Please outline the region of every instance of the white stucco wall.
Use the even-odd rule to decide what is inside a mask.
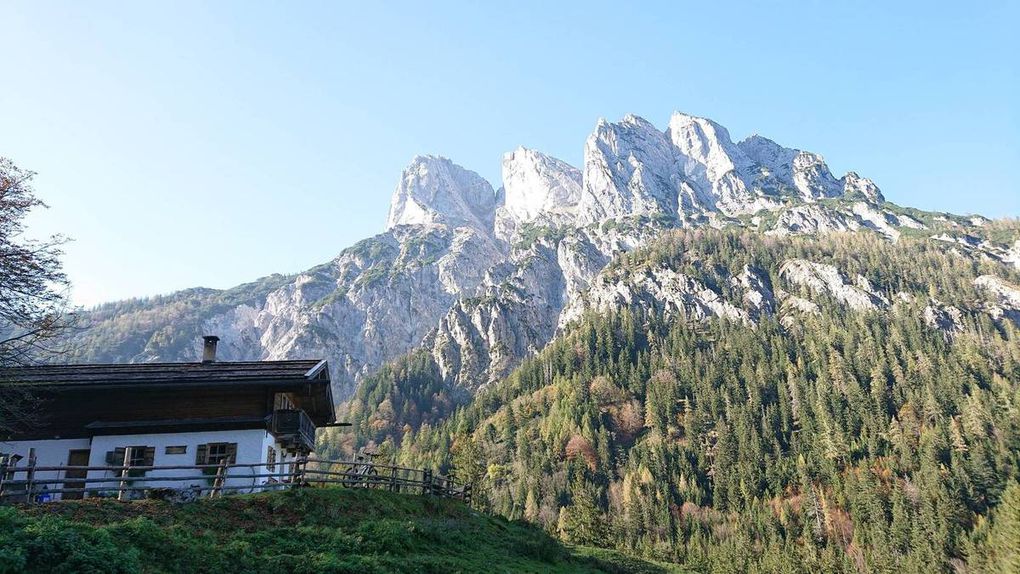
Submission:
[[[285,453],[272,435],[263,429],[121,435],[77,439],[0,442],[0,452],[24,456],[18,467],[27,467],[29,450],[36,448],[37,466],[67,466],[69,450],[90,449],[89,466],[110,466],[106,460],[107,452],[126,447],[154,447],[153,466],[194,465],[198,445],[213,443],[237,443],[236,463],[241,464],[258,464],[253,468],[234,468],[229,470],[226,486],[243,488],[225,490],[224,494],[256,492],[272,481],[271,477],[254,475],[273,475],[279,481],[287,476],[290,464],[298,457]],[[193,485],[205,488],[211,485],[214,477],[204,478],[183,478],[202,475],[201,470],[191,469],[157,470],[147,472],[145,476],[130,478],[131,486],[142,486],[150,488],[187,488]],[[89,471],[89,479],[110,478],[108,482],[89,483],[87,487],[90,491],[111,493],[120,485],[116,471]],[[268,470],[265,465],[269,445],[276,450],[277,456],[275,470]],[[36,472],[36,479],[63,479],[63,471]],[[167,446],[186,446],[185,454],[166,454]],[[182,477],[182,480],[145,480],[153,477]],[[15,478],[21,480],[26,478],[23,472]],[[54,484],[49,489],[60,488],[61,484]]]
[[[165,434],[147,434],[104,436],[93,437],[90,466],[107,466],[106,453],[120,447],[142,446],[155,448],[153,466],[174,465],[194,465],[198,445],[224,442],[237,444],[237,464],[260,464],[254,468],[234,468],[229,470],[226,485],[251,488],[230,491],[242,493],[257,491],[259,486],[266,482],[266,478],[253,478],[253,475],[265,474],[266,441],[274,438],[265,430],[247,430],[215,431]],[[185,488],[194,485],[204,487],[212,484],[213,476],[206,479],[186,479],[174,481],[145,481],[150,477],[194,477],[202,474],[200,470],[190,469],[149,471],[146,476],[132,479],[132,486],[145,486],[155,488]],[[94,487],[99,490],[116,488],[119,482],[114,471],[91,471],[89,478],[111,478],[110,483],[98,483]],[[166,454],[167,446],[186,446],[185,454]]]
[[[79,439],[66,439],[23,441],[0,442],[0,452],[7,454],[15,454],[20,455],[24,458],[17,464],[17,468],[25,469],[28,465],[30,450],[35,449],[36,467],[67,466],[69,453],[71,450],[90,449],[90,441],[87,437]],[[38,471],[35,475],[36,480],[63,479],[63,471]],[[27,479],[27,473],[19,472],[13,475],[13,481],[23,481]],[[49,484],[47,490],[61,488],[61,484]],[[54,495],[54,499],[59,499],[59,495]]]
[[[264,466],[261,470],[261,474],[273,474],[276,481],[282,481],[289,478],[290,464],[299,457],[295,455],[288,455],[276,441],[272,435],[267,433],[262,446],[262,462],[265,463],[267,458],[267,448],[272,446],[276,452],[276,462],[275,467],[272,471]],[[263,478],[263,482],[270,483],[270,478]]]

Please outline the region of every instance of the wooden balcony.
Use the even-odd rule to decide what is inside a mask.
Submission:
[[[298,450],[307,453],[313,451],[315,447],[315,434],[316,428],[310,417],[302,410],[296,409],[274,410],[269,420],[269,430],[285,448]]]

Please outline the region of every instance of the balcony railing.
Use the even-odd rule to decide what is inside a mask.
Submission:
[[[285,410],[275,410],[272,414],[269,421],[269,430],[284,447],[297,449],[307,452],[314,450],[315,444],[315,432],[316,428],[313,422],[303,410],[289,409]]]

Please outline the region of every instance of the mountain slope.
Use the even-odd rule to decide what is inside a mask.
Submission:
[[[1009,310],[1020,289],[1020,272],[992,258],[972,259],[925,238],[904,238],[894,243],[872,234],[817,237],[765,237],[753,232],[693,230],[674,232],[613,261],[592,288],[606,290],[545,349],[463,406],[409,429],[361,403],[376,379],[368,378],[351,411],[358,438],[391,445],[399,462],[455,469],[471,478],[479,504],[503,515],[535,521],[568,537],[595,524],[603,525],[602,542],[676,560],[698,571],[959,571],[983,535],[976,527],[995,508],[1008,482],[1020,478],[1020,331]],[[412,364],[391,388],[407,404],[430,379]]]

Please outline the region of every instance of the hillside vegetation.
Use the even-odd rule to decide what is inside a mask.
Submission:
[[[439,573],[473,572],[654,573],[674,571],[609,552],[564,546],[535,526],[485,515],[457,501],[365,490],[313,488],[281,492],[227,497],[178,506],[156,501],[127,503],[93,500],[16,508],[0,506],[0,573],[230,573],[374,573],[378,572]]]
[[[466,405],[452,403],[428,356],[417,355],[365,380],[351,409],[355,435],[329,437],[329,446],[338,449],[374,443],[403,463],[451,470],[475,485],[476,505],[513,519],[525,518],[574,543],[604,545],[676,561],[703,572],[1010,572],[1011,563],[997,557],[1020,555],[1017,521],[1020,468],[1020,342],[1016,325],[976,283],[990,274],[1016,286],[1017,271],[992,260],[966,257],[932,241],[903,238],[896,244],[866,235],[777,239],[746,232],[682,231],[618,259],[609,268],[615,291],[635,292],[651,271],[665,269],[693,278],[736,306],[741,296],[732,279],[750,267],[775,296],[775,312],[760,314],[753,323],[713,316],[696,318],[657,300],[634,296],[634,305],[585,316],[505,380],[483,390]],[[796,283],[781,270],[790,259],[831,266],[869,293],[870,308],[852,309],[840,294]],[[931,320],[940,311],[952,312],[952,321]]]

